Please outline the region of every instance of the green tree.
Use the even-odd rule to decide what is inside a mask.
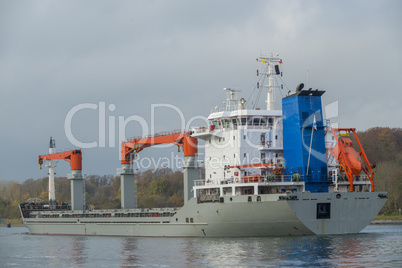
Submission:
[[[154,179],[151,184],[151,185],[149,189],[149,195],[167,196],[170,190],[170,184],[168,180],[166,179]]]

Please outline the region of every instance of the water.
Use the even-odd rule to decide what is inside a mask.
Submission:
[[[32,236],[25,227],[0,228],[0,267],[127,267],[131,266],[192,267],[238,266],[290,267],[332,267],[336,266],[347,267],[402,267],[402,225],[370,225],[359,234],[322,236],[293,237],[235,238],[146,238],[100,237],[56,236]]]

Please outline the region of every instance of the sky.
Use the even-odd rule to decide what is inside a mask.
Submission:
[[[255,59],[262,55],[279,54],[286,91],[276,91],[276,107],[280,108],[281,96],[302,82],[309,88],[324,90],[323,105],[335,105],[337,112],[331,118],[342,127],[354,127],[358,130],[366,130],[372,127],[402,127],[402,91],[400,79],[402,72],[402,2],[397,0],[377,1],[126,1],[10,1],[0,1],[0,179],[20,181],[47,177],[47,168],[40,169],[37,160],[39,154],[47,154],[50,136],[55,137],[57,150],[83,149],[83,172],[87,174],[115,174],[120,165],[119,156],[119,145],[122,138],[192,126],[201,125],[214,107],[225,101],[224,87],[240,90],[239,97],[248,98],[257,81],[256,70],[260,66]],[[151,148],[141,152],[145,166],[151,163],[150,157],[157,155],[167,159],[181,154],[173,147],[163,149]],[[65,176],[69,171],[70,165],[60,159],[55,176]],[[265,108],[263,96],[258,105]]]

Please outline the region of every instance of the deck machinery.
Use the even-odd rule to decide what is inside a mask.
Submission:
[[[52,160],[59,159],[64,160],[70,162],[71,168],[71,172],[68,176],[71,182],[71,208],[74,210],[83,210],[85,206],[84,203],[84,177],[82,173],[82,155],[81,150],[76,150],[61,152],[56,152],[55,146],[55,142],[50,137],[50,143],[49,154],[45,155],[40,155],[38,159],[41,168],[44,161],[47,161],[47,165],[49,168],[49,199],[53,204],[55,201],[54,174],[54,170],[55,162]]]

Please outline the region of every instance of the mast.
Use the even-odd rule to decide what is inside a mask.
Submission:
[[[57,161],[53,160],[48,160],[46,164],[46,165],[49,169],[49,175],[48,173],[49,179],[49,183],[48,187],[49,195],[49,202],[51,203],[55,201],[55,185],[54,178],[55,176],[54,167],[58,166],[57,165]],[[55,140],[50,137],[49,150],[49,154],[54,154],[56,151],[55,144]]]
[[[236,93],[238,92],[242,92],[239,90],[234,90],[230,88],[223,88],[224,91],[227,91],[227,98],[224,109],[226,111],[231,111],[236,110],[240,107],[238,107],[238,102]]]
[[[260,73],[261,74],[267,77],[268,77],[268,85],[261,85],[257,84],[257,88],[261,87],[260,86],[269,88],[268,89],[266,104],[267,102],[267,110],[273,110],[275,109],[274,104],[274,89],[276,88],[280,88],[281,86],[275,84],[274,76],[277,75],[281,75],[282,77],[282,73],[280,72],[279,65],[282,64],[282,59],[278,58],[279,54],[276,54],[276,57],[273,57],[273,54],[271,54],[270,57],[260,57],[256,60],[258,61],[267,64],[266,71],[262,73],[257,72],[257,77]],[[265,79],[264,78],[262,83],[264,83]]]

